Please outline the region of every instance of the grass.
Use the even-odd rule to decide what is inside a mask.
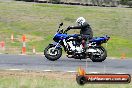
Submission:
[[[32,46],[36,46],[36,51],[39,52],[43,52],[43,50],[48,44],[52,42],[52,37],[56,31],[60,22],[64,22],[64,28],[65,28],[70,25],[75,25],[75,21],[77,17],[82,16],[86,18],[90,24],[93,29],[94,33],[94,36],[101,36],[105,34],[109,35],[112,39],[108,42],[108,46],[107,48],[109,57],[120,57],[122,53],[126,53],[127,57],[132,57],[132,40],[131,42],[132,36],[132,24],[132,19],[131,21],[132,15],[132,10],[129,8],[120,8],[100,7],[95,7],[75,6],[60,5],[46,4],[34,3],[17,1],[7,2],[0,1],[0,35],[3,37],[0,37],[0,41],[3,40],[7,41],[5,42],[8,47],[16,46],[15,47],[21,48],[21,42],[17,40],[16,39],[16,43],[12,43],[8,40],[5,38],[10,38],[11,34],[14,33],[15,37],[21,40],[21,35],[26,34],[28,39],[27,42],[27,47],[28,52],[32,52],[31,51]],[[71,31],[68,33],[79,33],[79,29],[75,31]]]
[[[28,75],[29,74],[25,73],[26,75],[17,75],[17,73],[13,74],[13,72],[10,76],[6,74],[7,75],[4,75],[0,76],[0,88],[130,88],[132,87],[132,83],[128,84],[87,84],[83,86],[81,86],[77,84],[75,78],[66,78],[61,75],[61,77],[60,78],[56,78],[51,76],[52,77],[48,76],[48,77],[44,75],[46,73],[43,73],[43,77],[41,74],[41,76],[35,75],[31,74],[33,75]],[[49,74],[50,76],[50,73]]]
[[[32,77],[34,78],[29,77],[25,78],[26,77],[22,78],[24,77],[2,77],[0,80],[0,88],[83,88],[81,87],[86,88],[92,88],[90,87],[95,88],[131,88],[132,85],[130,84],[87,84],[83,86],[79,86],[74,79],[74,82],[73,80],[57,79],[48,79],[44,77]]]

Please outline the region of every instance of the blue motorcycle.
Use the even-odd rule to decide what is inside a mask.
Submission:
[[[99,37],[95,37],[92,39],[88,41],[90,42],[86,45],[87,47],[88,48],[84,48],[82,42],[82,35],[78,34],[76,34],[68,35],[67,32],[62,29],[59,28],[64,24],[62,22],[59,26],[59,27],[56,34],[55,34],[53,38],[54,42],[50,44],[45,48],[44,53],[45,56],[48,60],[53,61],[58,60],[62,55],[62,47],[63,47],[65,52],[67,53],[67,57],[70,58],[81,59],[79,60],[84,59],[90,58],[93,62],[101,62],[105,60],[107,56],[107,52],[105,48],[102,46],[100,46],[104,43],[108,43],[107,42],[110,38],[110,37],[106,35],[107,36]]]

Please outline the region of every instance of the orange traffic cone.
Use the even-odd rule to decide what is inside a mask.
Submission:
[[[14,42],[14,34],[12,32],[11,37],[11,41]]]
[[[122,52],[121,59],[126,59],[126,55],[127,54],[123,53]]]
[[[23,33],[22,40],[23,45],[22,48],[22,54],[26,54],[26,43],[25,43],[26,41],[26,37]]]
[[[35,46],[34,45],[32,50],[33,54],[36,54]]]
[[[25,54],[26,52],[26,47],[22,47],[22,54]]]
[[[5,42],[3,41],[0,42],[0,48],[1,46],[2,50],[5,50]]]
[[[26,45],[24,41],[23,43],[22,50],[22,54],[26,54]]]
[[[22,37],[22,42],[25,42],[26,40],[26,36],[24,34]]]

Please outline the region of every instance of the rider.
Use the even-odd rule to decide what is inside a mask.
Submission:
[[[86,44],[88,44],[89,40],[93,38],[93,32],[90,26],[83,17],[79,17],[78,19],[77,17],[76,23],[79,25],[75,26],[69,26],[66,31],[66,32],[71,29],[81,29],[80,32],[81,35],[82,33],[82,38],[83,38],[82,42],[84,47],[86,47],[85,43]]]

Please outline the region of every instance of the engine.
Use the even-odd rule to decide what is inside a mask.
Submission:
[[[68,47],[70,51],[76,51],[78,53],[82,53],[83,49],[82,44],[77,43],[77,41],[73,38],[72,37],[68,39],[67,42]]]

